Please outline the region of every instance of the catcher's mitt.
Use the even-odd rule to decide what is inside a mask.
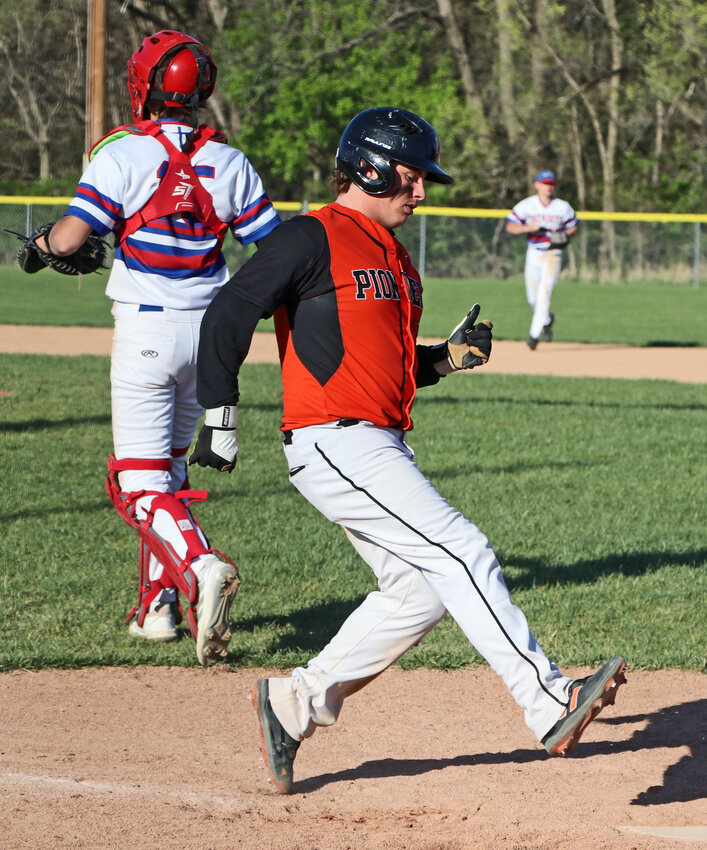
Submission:
[[[563,231],[555,231],[549,233],[551,249],[561,249],[567,247],[570,241],[568,235]]]
[[[108,267],[105,263],[108,253],[108,244],[93,231],[80,248],[72,254],[60,257],[39,248],[35,241],[41,236],[45,236],[45,241],[54,223],[48,223],[41,227],[28,237],[14,231],[5,231],[16,236],[23,243],[20,247],[17,254],[17,261],[21,269],[29,274],[33,274],[45,267],[50,267],[62,274],[70,275],[88,274]]]

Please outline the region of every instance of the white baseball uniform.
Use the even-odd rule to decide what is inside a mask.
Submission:
[[[544,327],[550,322],[550,306],[553,289],[559,278],[562,265],[562,251],[550,247],[549,233],[563,231],[576,226],[578,222],[575,212],[569,203],[558,198],[553,198],[547,205],[543,204],[537,194],[524,199],[514,206],[506,220],[519,224],[526,224],[533,220],[539,221],[542,229],[527,234],[527,248],[524,273],[527,299],[533,311],[529,334],[536,341],[540,336]]]
[[[218,290],[229,278],[229,272],[216,235],[195,216],[171,214],[144,223],[117,248],[106,291],[113,304],[115,326],[111,364],[112,420],[115,458],[120,459],[166,459],[168,468],[126,469],[120,473],[121,490],[172,493],[184,488],[186,480],[186,455],[202,410],[196,399],[196,358],[202,314]],[[84,173],[67,213],[88,222],[100,236],[120,230],[121,224],[142,210],[154,195],[167,168],[169,158],[162,144],[149,135],[128,134],[100,148]],[[210,139],[193,156],[191,162],[198,179],[211,196],[215,213],[243,245],[252,244],[268,234],[281,222],[255,170],[242,151]],[[183,558],[187,549],[179,526],[166,510],[155,511],[153,527]],[[192,128],[183,122],[164,118],[157,122],[169,140],[179,148]],[[150,579],[160,579],[163,569],[151,555]],[[147,496],[138,503],[140,520],[150,508],[152,497]]]

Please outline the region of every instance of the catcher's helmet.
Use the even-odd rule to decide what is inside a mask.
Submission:
[[[343,132],[336,155],[336,167],[350,177],[354,184],[368,194],[379,195],[391,190],[394,182],[394,162],[425,170],[429,181],[445,184],[453,183],[453,178],[439,167],[439,141],[436,131],[429,123],[414,113],[398,108],[380,107],[365,110],[353,118]],[[371,177],[366,175],[367,164],[375,169],[377,176]]]
[[[128,84],[133,114],[137,120],[143,120],[146,103],[151,100],[163,101],[166,106],[190,108],[194,113],[198,106],[203,105],[213,92],[215,86],[217,67],[208,49],[191,36],[176,31],[164,30],[144,39],[141,46],[128,61]],[[164,76],[161,82],[155,80],[155,71],[161,62],[164,68]]]

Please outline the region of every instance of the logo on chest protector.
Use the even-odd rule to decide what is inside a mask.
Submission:
[[[191,176],[182,169],[175,173],[182,181],[176,184],[172,192],[172,196],[182,196],[186,200],[194,189],[194,185],[189,182]]]

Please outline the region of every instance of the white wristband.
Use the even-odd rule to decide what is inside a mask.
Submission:
[[[237,424],[237,405],[231,405],[210,409],[206,409],[205,414],[204,425],[211,427],[225,429],[235,429]]]

